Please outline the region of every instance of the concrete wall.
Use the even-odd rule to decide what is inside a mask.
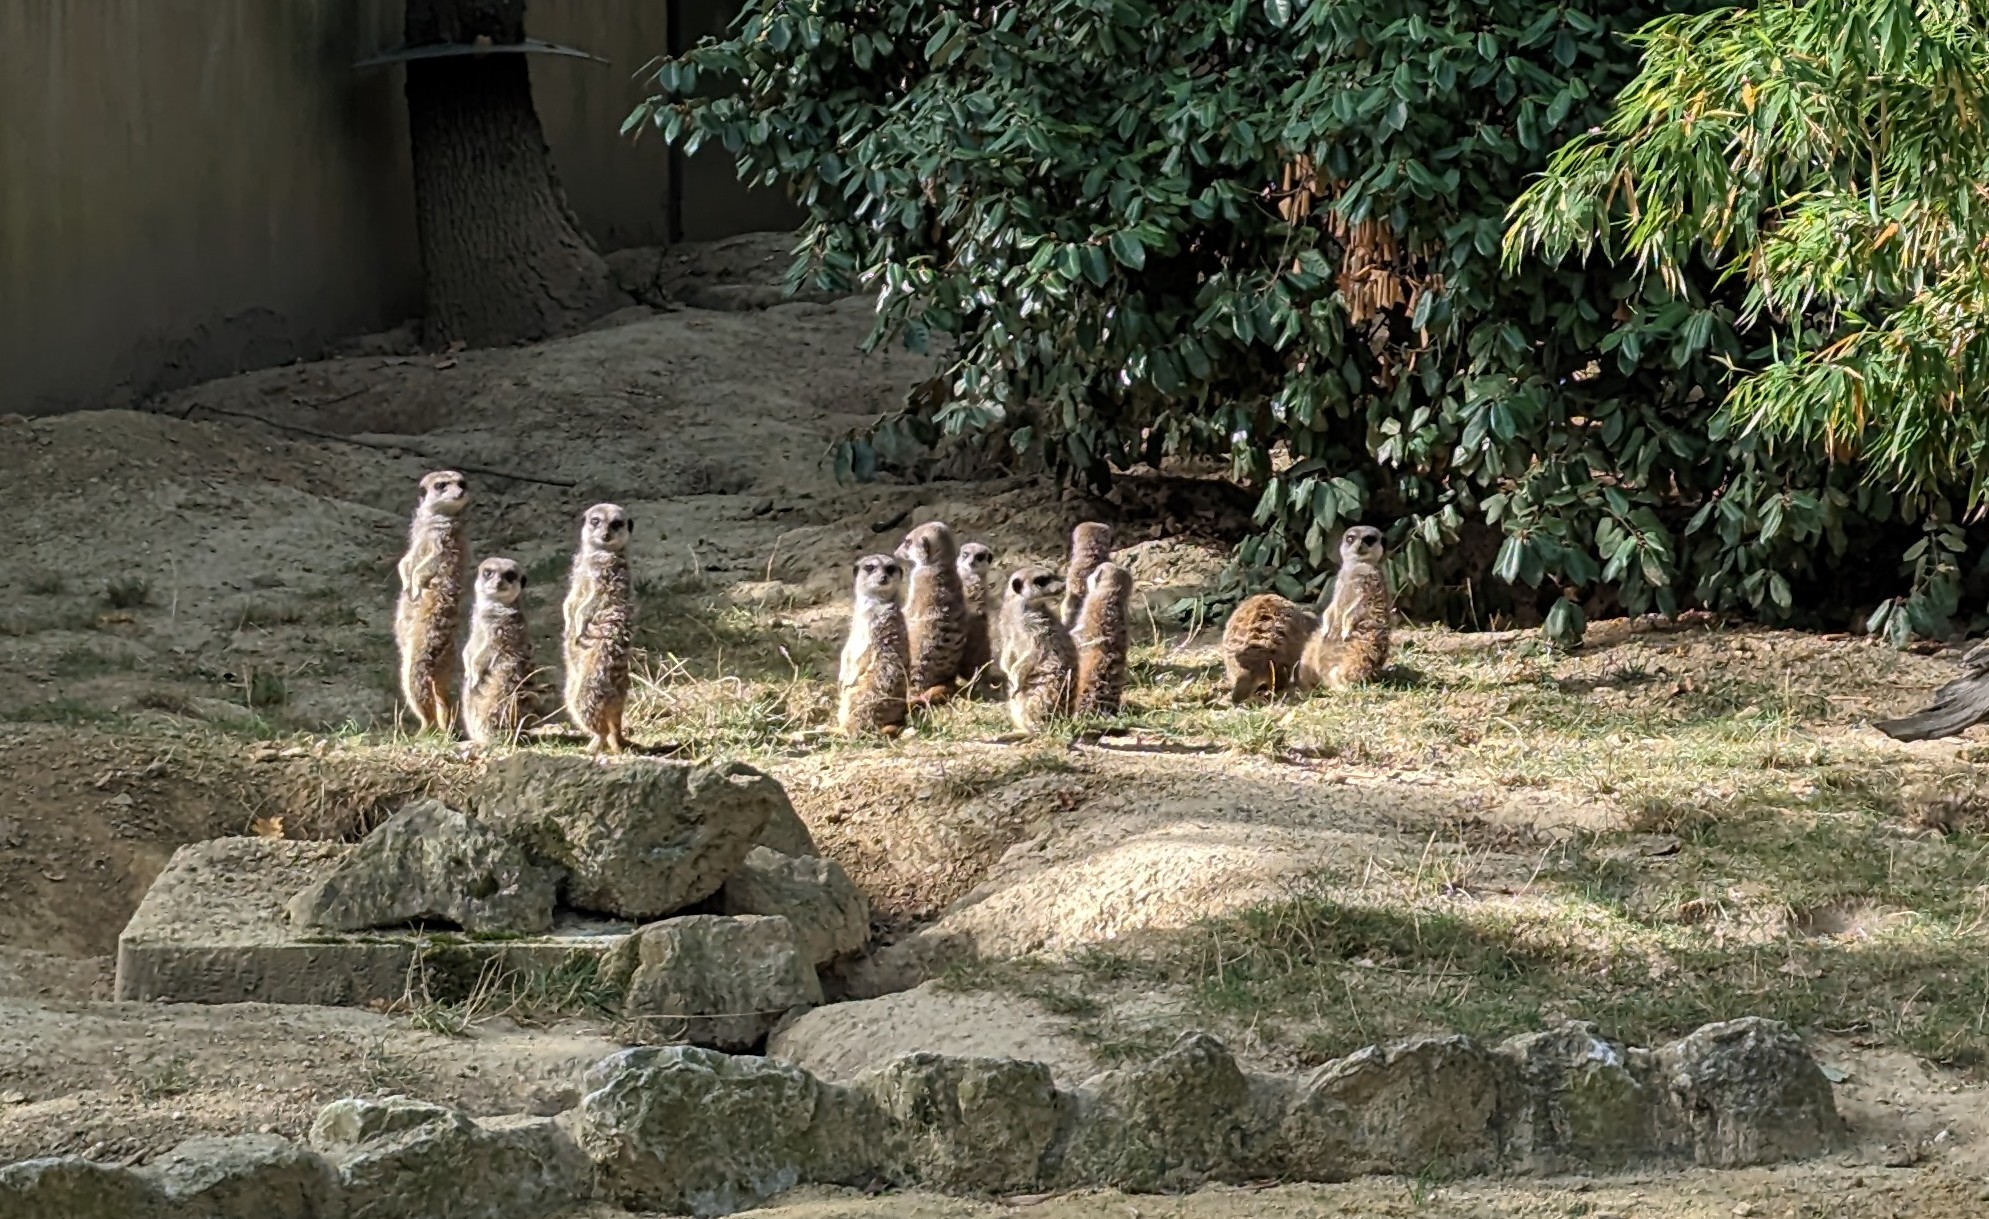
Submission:
[[[129,405],[156,391],[320,353],[330,339],[394,325],[420,308],[419,257],[414,238],[401,69],[353,73],[351,63],[400,41],[399,0],[0,0],[0,414]],[[658,140],[629,147],[618,130],[639,92],[632,75],[671,44],[673,14],[682,8],[700,28],[721,28],[733,10],[732,0],[532,0],[527,21],[534,36],[581,48],[612,62],[533,56],[534,93],[569,196],[584,225],[605,250],[667,242],[672,234],[670,156]],[[693,158],[700,220],[683,228],[705,238],[795,220],[778,196],[760,192],[740,206],[729,166]]]

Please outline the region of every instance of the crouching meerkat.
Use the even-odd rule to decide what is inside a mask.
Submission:
[[[958,569],[958,547],[950,527],[935,520],[911,529],[897,549],[897,557],[911,565],[905,609],[910,651],[909,690],[914,701],[933,702],[945,700],[959,674],[967,634],[965,597]]]
[[[420,482],[421,499],[411,521],[407,547],[398,564],[400,591],[395,610],[394,633],[399,659],[401,688],[405,702],[423,730],[449,731],[453,722],[449,693],[467,564],[468,544],[462,511],[467,502],[466,482],[460,472],[445,470],[427,473]]]
[[[987,677],[993,661],[990,613],[991,609],[993,551],[987,546],[976,541],[960,546],[956,566],[961,582],[966,613],[966,632],[959,669],[963,680],[975,684]]]
[[[1077,713],[1110,717],[1119,714],[1128,680],[1129,618],[1134,581],[1128,569],[1108,560],[1092,571],[1073,635],[1077,658],[1074,705]]]
[[[1092,571],[1111,559],[1114,542],[1112,526],[1099,522],[1086,522],[1078,525],[1072,531],[1068,563],[1064,579],[1065,590],[1061,610],[1061,617],[1067,627],[1074,627],[1086,596]]]
[[[624,749],[623,720],[629,685],[634,614],[632,580],[627,550],[632,533],[632,519],[619,505],[602,503],[589,508],[583,518],[579,547],[573,562],[563,608],[564,702],[572,722],[589,736],[589,753],[620,752]]]
[[[1300,684],[1300,667],[1308,644],[1318,632],[1318,616],[1277,594],[1258,594],[1240,603],[1224,628],[1221,651],[1231,704],[1242,704],[1261,691],[1277,692]]]
[[[524,619],[522,600],[527,581],[523,567],[509,558],[490,557],[478,565],[468,636],[462,655],[463,683],[461,714],[466,736],[481,746],[513,742],[535,710],[531,640]]]
[[[1045,567],[1024,567],[1009,576],[999,632],[1001,651],[999,662],[1009,687],[1008,706],[1012,723],[1021,731],[1034,733],[1054,718],[1071,714],[1077,658],[1074,644],[1058,610],[1065,590],[1062,578]]]
[[[1300,683],[1310,689],[1322,684],[1338,689],[1374,680],[1385,670],[1390,655],[1393,601],[1383,564],[1385,551],[1381,530],[1359,525],[1343,534],[1333,596],[1321,617],[1319,626],[1307,643],[1300,664]]]
[[[872,732],[894,735],[906,722],[911,661],[907,627],[903,612],[904,568],[894,555],[870,555],[856,561],[852,615],[848,636],[840,658],[837,726],[840,733],[851,736]]]

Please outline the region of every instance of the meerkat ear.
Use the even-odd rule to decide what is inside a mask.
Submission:
[[[521,589],[525,588],[529,582],[527,574],[521,570],[518,577],[518,582]]]

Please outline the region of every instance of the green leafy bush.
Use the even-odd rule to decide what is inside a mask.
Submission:
[[[689,148],[721,142],[750,181],[786,182],[809,211],[791,281],[875,291],[879,310],[873,338],[944,353],[943,374],[913,391],[904,410],[842,447],[838,468],[860,477],[942,433],[981,438],[1099,487],[1130,466],[1189,454],[1226,456],[1234,478],[1259,491],[1258,531],[1239,547],[1230,594],[1265,585],[1301,597],[1324,585],[1340,530],[1356,520],[1389,524],[1395,581],[1410,612],[1475,623],[1508,611],[1571,643],[1593,613],[1707,606],[1777,617],[1842,608],[1918,588],[1914,623],[1932,630],[1957,599],[1959,534],[1935,499],[1902,500],[1861,485],[1857,469],[1726,426],[1719,412],[1727,365],[1752,358],[1734,324],[1744,298],[1703,271],[1647,284],[1613,262],[1500,264],[1507,208],[1565,138],[1598,125],[1638,64],[1627,35],[1666,9],[1640,3],[1406,0],[963,3],[944,0],[750,0],[728,36],[652,66],[654,95],[628,120]],[[1908,571],[1893,560],[1922,528],[1933,539]],[[699,96],[717,78],[732,92]]]

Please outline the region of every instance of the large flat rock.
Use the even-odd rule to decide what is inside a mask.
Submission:
[[[120,934],[114,997],[121,1001],[154,1000],[206,1003],[254,1002],[346,1006],[399,1000],[425,976],[428,997],[445,1003],[466,997],[487,967],[526,972],[563,968],[579,958],[599,958],[633,932],[632,924],[561,914],[549,934],[534,936],[474,935],[457,932],[385,931],[342,933],[297,928],[284,910],[289,899],[323,878],[355,848],[349,845],[231,837],[179,848]]]

